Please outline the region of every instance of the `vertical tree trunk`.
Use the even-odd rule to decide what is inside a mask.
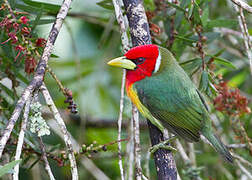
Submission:
[[[137,46],[147,44],[151,44],[151,38],[149,30],[149,27],[143,5],[141,0],[123,0],[128,20],[129,21],[130,33],[132,40],[133,46]],[[177,171],[175,162],[172,154],[170,151],[163,149],[159,149],[154,153],[155,163],[157,171],[157,175],[159,180],[176,180],[177,178]],[[163,134],[162,134],[160,130],[156,127],[148,120],[147,119],[149,129],[152,146],[157,144],[164,140]]]

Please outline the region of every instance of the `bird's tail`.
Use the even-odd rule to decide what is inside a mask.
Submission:
[[[208,140],[212,145],[217,152],[227,161],[231,163],[233,163],[233,158],[228,149],[221,141],[218,136],[214,134],[211,130],[207,130],[209,131],[203,131],[202,133]]]

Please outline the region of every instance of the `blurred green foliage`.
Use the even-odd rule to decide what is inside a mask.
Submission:
[[[113,141],[117,139],[116,121],[119,109],[121,70],[109,67],[105,64],[109,59],[121,55],[121,46],[119,28],[114,17],[112,2],[108,0],[99,1],[75,0],[55,45],[54,54],[50,60],[49,65],[63,85],[71,90],[79,112],[74,118],[66,118],[67,127],[75,139],[81,144],[91,145],[95,140],[99,146]],[[153,43],[168,48],[175,56],[181,65],[192,78],[206,96],[215,120],[213,124],[218,133],[225,139],[226,143],[246,143],[234,130],[236,121],[231,124],[233,117],[224,113],[217,111],[213,105],[213,101],[219,93],[215,85],[226,80],[229,87],[239,88],[241,94],[252,100],[252,84],[248,59],[245,51],[243,39],[235,35],[224,32],[222,28],[228,28],[240,32],[237,16],[230,1],[196,0],[193,5],[190,0],[181,0],[179,4],[168,3],[160,4],[153,0],[145,0],[144,3],[150,24]],[[25,59],[21,56],[14,62],[17,53],[14,44],[10,41],[0,45],[0,127],[2,131],[8,120],[22,91],[32,78],[33,74],[25,74]],[[39,37],[46,38],[55,19],[56,14],[60,7],[60,1],[9,0],[12,9],[18,12],[25,12],[24,15],[30,18],[29,25],[31,29],[31,35],[29,45]],[[204,168],[194,173],[199,173],[202,179],[230,179],[241,179],[241,174],[237,167],[224,163],[209,145],[200,142],[195,144],[195,150],[197,166]],[[109,149],[104,152],[92,153],[90,158],[110,179],[120,179],[116,144],[106,147]],[[19,179],[34,179],[34,173],[38,179],[48,179],[40,158],[36,153],[23,152]],[[49,73],[45,77],[45,82],[58,108],[67,113],[67,104],[64,103],[65,97]],[[146,162],[146,156],[149,146],[148,130],[143,126],[141,133],[142,163],[149,163],[151,179],[155,179],[156,173],[153,158]],[[47,151],[58,156],[64,148],[64,142],[51,130],[51,135],[42,137],[47,146]],[[49,159],[56,179],[67,179],[71,178],[69,164],[67,161],[64,167],[59,167],[55,160]],[[194,179],[188,174],[192,172],[177,153],[175,156],[178,170],[183,179]],[[243,124],[248,136],[252,138],[252,132],[248,130],[252,126],[251,114],[243,113],[237,117]],[[15,146],[21,122],[19,120],[7,148],[12,160],[15,150]],[[27,130],[26,137],[26,144],[33,143],[33,152],[40,152],[37,140],[35,135]],[[125,96],[124,122],[128,125],[131,112],[131,103]],[[86,169],[78,162],[80,179],[94,179]],[[233,150],[238,154],[251,162],[252,158],[247,148]],[[251,15],[245,12],[249,32],[252,34],[252,21]],[[2,30],[0,34],[0,43],[8,40],[8,34]],[[7,10],[0,10],[0,21],[10,15]],[[30,50],[34,57],[39,61],[39,55],[34,53],[34,46]],[[128,138],[128,131],[124,127],[122,138]],[[124,153],[126,149],[126,142],[122,142]],[[182,140],[185,149],[188,150],[188,145]],[[91,120],[96,120],[96,124],[92,124]],[[41,54],[42,50],[38,48],[38,53]],[[105,124],[102,128],[99,124]],[[82,117],[76,120],[78,116]]]

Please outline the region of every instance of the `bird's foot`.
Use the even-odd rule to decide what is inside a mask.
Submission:
[[[160,143],[155,145],[150,148],[150,152],[153,154],[154,153],[159,149],[161,148],[169,150],[173,152],[173,153],[177,152],[177,149],[169,145],[166,145],[171,142],[177,138],[176,136],[172,136],[172,137],[164,141],[160,142]]]

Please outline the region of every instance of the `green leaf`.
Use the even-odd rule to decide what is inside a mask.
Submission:
[[[191,63],[195,61],[202,60],[199,58],[193,58],[195,59],[191,59],[187,61],[185,61],[180,63],[181,66],[185,65],[189,63]]]
[[[166,3],[180,11],[184,12],[184,13],[188,12],[186,10],[179,6],[175,4],[168,1],[166,1]]]
[[[111,0],[103,0],[97,3],[96,4],[104,8],[109,10],[113,10],[114,8]]]
[[[0,167],[0,177],[9,172],[10,170],[14,168],[14,166],[21,162],[23,160],[15,160],[17,161],[13,161],[4,165],[5,166]]]
[[[213,59],[214,57],[214,61],[216,64],[220,64],[225,66],[228,67],[235,69],[237,68],[229,61],[223,58],[212,56]]]
[[[200,10],[200,8],[197,3],[195,3],[193,8],[192,17],[191,16],[193,24],[196,25],[202,24],[199,12]]]
[[[0,88],[14,100],[15,100],[15,96],[13,92],[7,87],[1,83],[0,84]]]
[[[53,19],[41,19],[37,20],[36,25],[41,25],[53,23],[55,21],[54,17]],[[36,19],[35,20],[31,20],[31,23],[35,23]]]
[[[197,72],[199,68],[200,68],[202,64],[202,60],[199,58],[196,58],[180,63],[181,67],[187,72],[189,76],[191,76],[196,72]]]
[[[32,33],[36,27],[37,26],[42,15],[42,10],[40,10],[37,15],[35,19],[34,21],[33,19],[32,29]]]
[[[208,88],[209,81],[208,76],[208,72],[204,70],[202,73],[200,82],[199,87],[200,90],[205,92]]]
[[[207,28],[210,29],[216,27],[226,27],[231,28],[236,27],[238,23],[237,20],[227,19],[215,19],[217,20],[212,20],[207,22]]]
[[[191,2],[187,0],[181,0],[180,3],[180,7],[184,8],[188,8],[186,7],[191,4]]]
[[[37,8],[22,4],[16,4],[17,9],[22,10],[29,13],[37,14],[42,10],[39,8]]]
[[[249,35],[252,35],[252,28],[249,28],[248,31]]]
[[[203,15],[202,13],[201,19],[203,27],[205,27],[207,24],[209,16],[209,10],[208,6],[204,8],[206,9],[203,10]]]
[[[22,0],[24,3],[30,6],[41,9],[42,8],[45,10],[52,12],[58,12],[61,7],[60,5],[52,4],[48,3],[40,2],[29,0]]]
[[[190,43],[194,43],[198,41],[196,40],[187,38],[183,36],[175,35],[175,37],[182,40]]]
[[[154,11],[155,9],[155,5],[153,1],[154,0],[144,0],[145,9],[147,10]]]
[[[37,158],[28,168],[28,170],[32,169],[34,166],[35,165],[40,161],[40,158]]]
[[[222,49],[221,49],[215,54],[213,55],[216,57],[220,56],[225,50],[224,48]]]
[[[52,53],[50,57],[55,58],[59,58],[59,56]]]
[[[29,80],[24,76],[22,75],[24,74],[18,73],[17,74],[17,78],[19,79],[26,84],[29,84]]]

